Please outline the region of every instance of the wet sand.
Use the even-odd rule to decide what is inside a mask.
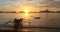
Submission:
[[[0,30],[0,32],[32,32],[30,31],[17,31],[5,30]]]
[[[40,28],[21,28],[23,29],[13,30],[0,30],[0,32],[60,32],[60,29],[52,29]]]

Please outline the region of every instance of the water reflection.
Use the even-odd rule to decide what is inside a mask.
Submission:
[[[21,28],[23,29],[19,31],[24,32],[60,32],[60,29],[47,29],[35,28]]]
[[[24,12],[23,17],[25,17],[25,19],[29,19],[30,18],[30,14],[29,13],[25,13]]]
[[[32,32],[30,30],[26,29],[21,31],[28,32]]]
[[[21,19],[19,18],[23,18],[23,26],[27,25],[28,27],[30,25],[30,21],[31,17],[30,18],[31,14],[27,13],[20,13],[22,14],[18,13],[20,14],[16,14],[16,18]]]
[[[35,25],[34,27],[36,27],[36,25],[38,25],[37,27],[43,26],[45,27],[48,26],[48,27],[57,27],[58,28],[60,27],[60,24],[59,23],[60,23],[60,13],[48,13],[49,15],[48,15],[48,23],[47,23],[47,21],[46,21],[46,14],[45,13],[41,13],[41,14],[40,13],[32,13],[32,14],[29,14],[29,13],[16,13],[14,14],[12,13],[12,14],[11,13],[7,13],[7,14],[5,13],[0,14],[0,22],[2,24],[6,22],[6,20],[9,20],[14,18],[20,18],[21,17],[21,18],[24,18],[23,25],[29,25],[29,23],[30,21],[29,21],[31,19],[31,26]],[[19,30],[18,31],[21,30],[25,32],[60,32],[60,29],[39,29],[39,28],[36,29],[35,28],[32,28],[32,29],[30,28],[28,29],[26,28],[27,29],[19,28]],[[34,19],[31,19],[31,16],[32,18],[34,17],[39,17],[40,15],[41,19],[40,20],[34,20]],[[8,27],[7,28],[4,26],[4,27],[0,27],[0,29],[3,29],[3,30],[9,29],[10,30],[11,28],[9,28]],[[56,23],[55,25],[54,23]],[[7,26],[9,26],[9,24]],[[32,17],[32,16],[34,16]],[[5,20],[5,19],[7,19]],[[37,21],[35,22],[35,21]],[[12,26],[12,24],[11,25]],[[39,25],[41,25],[39,26]],[[12,16],[11,15],[12,15]],[[3,16],[3,17],[2,17]],[[26,18],[26,19],[25,18]],[[47,24],[46,24],[47,23]],[[48,25],[47,25],[48,24]]]
[[[30,18],[31,18],[29,13],[24,13],[22,17],[26,18],[24,19],[26,20],[22,23],[25,25],[29,26],[30,24],[30,20],[29,22]]]

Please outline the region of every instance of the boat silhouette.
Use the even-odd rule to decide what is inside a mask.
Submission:
[[[34,19],[40,19],[40,17],[34,17]]]

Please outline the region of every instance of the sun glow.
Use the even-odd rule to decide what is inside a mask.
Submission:
[[[32,9],[28,6],[24,6],[23,8],[22,6],[22,11],[25,13],[29,13],[31,10]]]
[[[26,13],[28,13],[30,11],[27,9],[22,10]]]

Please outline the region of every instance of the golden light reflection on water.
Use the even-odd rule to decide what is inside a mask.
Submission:
[[[30,19],[30,16],[32,16],[28,13],[20,13],[22,14],[18,13],[16,14],[16,18],[21,18],[26,19]]]
[[[23,25],[25,25],[29,26],[30,24],[29,19],[30,21],[31,15],[28,13],[23,13],[19,14],[16,14],[17,18],[20,19],[18,18],[23,18],[24,20],[23,21]]]
[[[23,29],[24,32],[32,32],[28,29]]]
[[[30,18],[31,15],[28,13],[24,13],[22,17],[26,20],[22,23],[24,23],[24,25],[28,25],[29,27],[30,24],[29,19],[30,21],[31,16]]]
[[[30,17],[29,13],[24,13],[23,17],[25,17],[25,19],[29,19]]]

